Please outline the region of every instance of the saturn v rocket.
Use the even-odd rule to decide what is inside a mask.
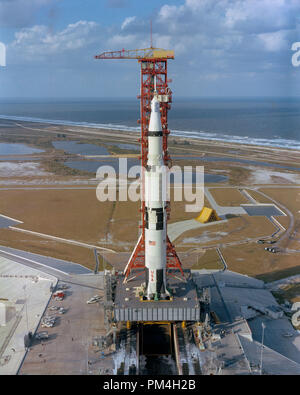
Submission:
[[[144,176],[145,196],[145,256],[146,278],[146,286],[144,298],[150,300],[169,299],[169,294],[166,283],[167,240],[167,223],[166,200],[166,173],[163,158],[163,136],[160,111],[160,103],[155,93],[151,103],[151,112],[148,130],[148,158]]]

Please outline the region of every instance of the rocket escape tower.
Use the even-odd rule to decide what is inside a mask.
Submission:
[[[148,161],[148,132],[151,110],[151,103],[154,95],[159,102],[161,126],[162,130],[162,148],[163,164],[169,168],[171,165],[171,159],[168,150],[168,136],[170,132],[168,128],[168,113],[172,99],[172,93],[168,85],[169,82],[167,74],[167,63],[169,59],[174,59],[174,51],[155,48],[151,47],[146,49],[105,52],[99,55],[95,56],[95,59],[137,59],[140,65],[140,94],[137,99],[140,99],[140,120],[137,120],[141,127],[141,136],[139,140],[141,147],[141,152],[142,180],[141,187],[142,196],[144,196],[145,180],[145,171]],[[124,283],[134,278],[145,273],[145,231],[147,223],[147,212],[145,204],[145,198],[141,200],[141,234],[124,271],[125,278]],[[174,272],[179,270],[184,280],[184,275],[179,258],[168,236],[166,236],[166,271],[167,275],[174,276]],[[167,220],[170,214],[170,206],[168,201],[165,208]]]

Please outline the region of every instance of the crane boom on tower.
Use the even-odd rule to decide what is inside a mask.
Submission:
[[[100,54],[95,56],[95,59],[174,59],[174,50],[167,50],[159,48],[150,48],[140,49],[126,50],[124,49],[117,51],[104,52]]]

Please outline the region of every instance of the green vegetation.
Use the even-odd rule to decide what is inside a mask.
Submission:
[[[55,159],[51,160],[43,161],[41,164],[44,170],[60,176],[77,176],[92,177],[93,173],[76,169],[71,168],[65,165],[63,161],[58,159]]]
[[[290,284],[286,286],[283,289],[275,291],[272,292],[273,295],[278,302],[278,303],[282,303],[286,300],[292,303],[297,302],[295,301],[300,301],[300,284]]]
[[[268,273],[266,273],[255,276],[256,278],[264,281],[265,282],[271,282],[275,281],[288,277],[296,275],[299,275],[300,271],[300,267],[299,265],[297,266],[289,267],[289,268],[281,270]]]
[[[35,148],[45,149],[46,150],[53,149],[51,142],[54,138],[46,135],[40,136],[29,136],[17,134],[1,134],[0,137],[0,142],[7,143],[12,143],[25,144]]]

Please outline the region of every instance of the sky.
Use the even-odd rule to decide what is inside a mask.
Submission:
[[[152,23],[154,47],[175,50],[175,60],[170,60],[168,66],[169,76],[172,80],[171,89],[178,97],[281,97],[300,96],[300,68],[292,65],[292,44],[300,41],[300,0],[65,0],[0,0],[0,41],[6,45],[6,67],[0,67],[0,98],[117,98],[128,97],[135,98],[139,90],[139,68],[137,60],[95,60],[94,55],[110,50],[144,48],[150,46],[150,19]]]

